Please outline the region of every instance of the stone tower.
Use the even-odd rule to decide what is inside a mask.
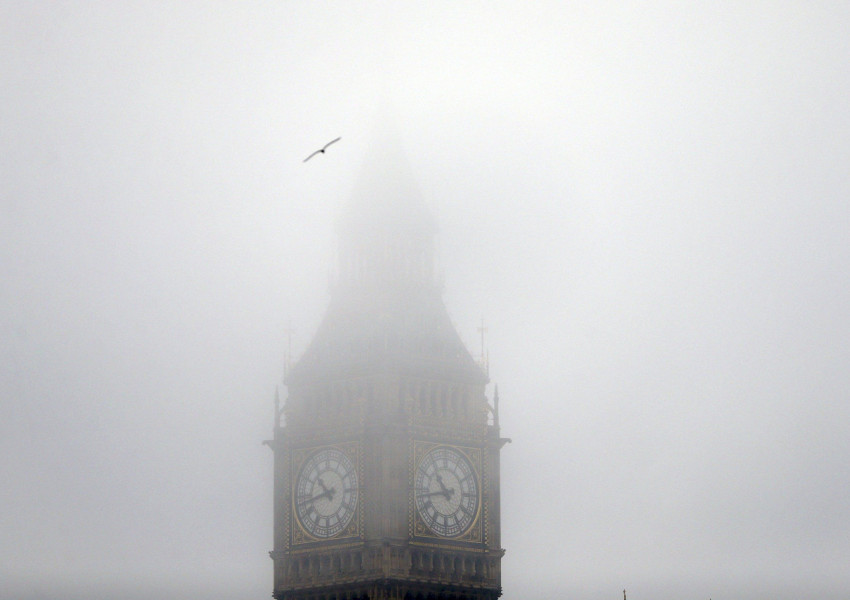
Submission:
[[[274,460],[274,597],[280,600],[494,600],[501,595],[499,452],[506,440],[500,438],[496,396],[492,405],[484,394],[488,376],[463,345],[448,316],[434,271],[436,224],[397,149],[384,145],[374,150],[338,228],[338,268],[327,313],[308,349],[287,375],[288,398],[278,413],[272,442]]]

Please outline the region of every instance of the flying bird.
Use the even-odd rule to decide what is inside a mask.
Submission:
[[[324,145],[321,149],[317,150],[312,153],[306,158],[305,158],[303,162],[307,162],[311,158],[316,155],[320,153],[325,153],[326,149],[331,145],[341,140],[341,137],[337,137],[337,138],[331,141]]]

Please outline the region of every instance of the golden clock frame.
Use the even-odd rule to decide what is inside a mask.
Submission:
[[[409,535],[412,540],[434,540],[444,543],[471,543],[478,544],[483,543],[484,539],[482,517],[486,491],[482,482],[483,464],[482,449],[477,447],[463,446],[450,443],[425,441],[413,439],[411,443],[408,486],[409,494],[408,506],[409,510]],[[472,465],[479,491],[475,517],[467,530],[462,534],[456,537],[446,537],[435,534],[421,518],[415,506],[414,486],[416,469],[424,456],[437,447],[447,447],[460,453],[466,457]]]
[[[361,445],[357,442],[347,442],[345,443],[327,444],[305,447],[293,448],[290,453],[290,471],[293,475],[289,478],[290,486],[289,492],[290,500],[289,514],[291,539],[290,546],[294,549],[298,546],[308,544],[342,542],[349,542],[353,539],[360,538],[363,530],[363,505],[362,490],[363,474]],[[297,516],[295,502],[296,482],[305,462],[314,454],[324,449],[334,449],[346,455],[352,462],[357,475],[358,496],[355,514],[348,525],[336,535],[325,538],[316,537],[310,534],[302,525]]]

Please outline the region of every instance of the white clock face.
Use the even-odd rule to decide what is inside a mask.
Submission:
[[[479,502],[479,489],[477,477],[473,467],[468,458],[460,451],[450,447],[440,446],[429,451],[417,465],[414,480],[414,496],[416,509],[423,522],[438,536],[449,538],[457,537],[467,532],[474,522],[478,512]]]
[[[322,539],[334,537],[344,530],[351,521],[356,511],[358,499],[358,484],[356,470],[352,460],[343,452],[335,448],[324,448],[312,454],[303,464],[297,477],[294,493],[294,506],[296,516],[302,528],[313,537]]]

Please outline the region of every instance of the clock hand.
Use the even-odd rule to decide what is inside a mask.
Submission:
[[[311,502],[327,496],[329,500],[332,500],[334,495],[336,491],[334,487],[328,488],[319,477],[318,481],[323,489],[323,491],[316,495],[311,497],[306,497],[299,500],[299,503]]]
[[[336,492],[335,487],[328,488],[324,483],[320,476],[316,479],[323,490],[323,494],[328,494],[330,500]]]
[[[311,497],[303,497],[297,501],[301,504],[314,501],[322,498],[326,496],[330,499],[332,499],[332,496],[335,491],[336,490],[330,489]]]
[[[445,496],[448,501],[455,492],[454,488],[447,488],[443,482],[441,475],[437,472],[436,477],[441,489],[441,493]]]
[[[437,491],[422,493],[417,495],[418,498],[427,497],[438,495],[444,495],[447,493],[441,490],[437,490]],[[453,494],[453,489],[452,492]]]

